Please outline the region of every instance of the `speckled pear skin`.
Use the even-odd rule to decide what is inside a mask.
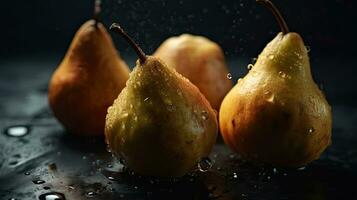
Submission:
[[[103,135],[107,109],[113,102],[124,87],[129,75],[129,69],[125,63],[120,57],[117,52],[108,33],[102,24],[98,22],[98,26],[96,29],[94,19],[83,24],[76,34],[63,60],[52,76],[49,86],[48,100],[53,113],[68,131],[74,134],[85,136]]]
[[[251,160],[269,163],[277,166],[290,167],[302,166],[318,158],[331,142],[332,118],[331,108],[326,100],[324,95],[312,79],[308,54],[302,38],[296,33],[289,33],[285,35],[279,33],[265,48],[259,56],[255,65],[244,78],[239,81],[223,100],[219,116],[220,122],[220,129],[225,142],[238,153]]]
[[[232,87],[232,81],[227,78],[228,70],[223,52],[219,45],[205,37],[188,34],[183,34],[176,37],[172,37],[164,41],[153,55],[160,58],[170,66],[175,68],[177,72],[181,74],[187,78],[200,89],[214,109],[218,110],[224,97]]]
[[[154,57],[149,56],[143,65],[138,61],[136,66],[132,72],[126,86],[112,105],[108,110],[105,129],[106,140],[113,153],[124,161],[125,165],[137,173],[142,175],[164,177],[175,177],[182,176],[194,168],[201,158],[208,156],[216,140],[218,128],[217,116],[215,112],[211,107],[209,103],[196,87],[172,68],[168,67],[160,60]]]

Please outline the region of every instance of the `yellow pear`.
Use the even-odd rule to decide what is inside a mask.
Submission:
[[[216,113],[204,96],[200,93],[199,89],[172,68],[168,67],[164,62],[157,58],[152,56],[146,56],[142,51],[124,31],[119,25],[113,24],[111,29],[121,34],[129,43],[137,53],[139,58],[136,64],[125,87],[113,104],[108,110],[105,129],[106,140],[112,153],[123,160],[124,164],[136,173],[147,176],[170,177],[175,177],[182,176],[194,168],[201,159],[207,157],[215,143],[218,130],[218,125]]]
[[[296,167],[304,165],[318,158],[331,141],[332,118],[331,109],[323,94],[313,80],[307,51],[303,41],[299,34],[289,31],[284,19],[274,5],[269,0],[257,0],[266,6],[275,14],[282,30],[265,48],[258,58],[256,63],[246,76],[238,82],[223,100],[219,116],[220,122],[220,129],[225,142],[234,150],[246,158],[279,166]]]
[[[50,106],[54,114],[69,132],[80,135],[103,135],[104,130],[105,118],[107,109],[113,102],[124,87],[129,75],[129,69],[125,63],[118,54],[113,44],[110,36],[102,24],[96,20],[90,20],[81,26],[74,38],[63,60],[52,76],[49,86],[49,92],[48,97]]]
[[[172,37],[163,42],[161,46],[156,51],[153,55],[160,58],[170,66],[175,68],[177,72],[178,72],[187,78],[200,89],[214,109],[218,110],[224,97],[232,87],[232,82],[228,77],[227,79],[228,70],[223,52],[219,45],[205,37],[186,34],[182,35],[177,37]]]

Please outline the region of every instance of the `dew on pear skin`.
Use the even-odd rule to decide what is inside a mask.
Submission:
[[[308,134],[311,134],[316,130],[312,127],[308,129]]]
[[[265,100],[272,103],[274,103],[275,99],[275,95],[274,94],[272,95],[268,98]]]
[[[176,110],[176,106],[175,106],[172,104],[168,104],[167,106],[167,110],[170,112],[174,112]]]
[[[264,95],[270,95],[272,93],[270,91],[266,91],[265,90]]]
[[[228,73],[227,75],[227,79],[231,80],[233,78],[231,73]]]
[[[202,111],[201,114],[203,116],[201,116],[203,120],[208,120],[209,118],[208,112],[206,111]]]
[[[273,60],[275,56],[272,54],[267,57],[271,60]]]
[[[128,113],[124,113],[120,116],[122,116],[122,118],[124,118],[128,117],[129,114]]]
[[[149,99],[149,97],[146,97],[144,100],[144,102],[148,101]]]
[[[282,71],[279,71],[279,76],[282,78],[286,78],[286,74]]]
[[[198,167],[199,171],[203,172],[207,172],[212,166],[212,162],[210,158],[206,157],[204,159],[203,157],[199,163],[198,162]]]

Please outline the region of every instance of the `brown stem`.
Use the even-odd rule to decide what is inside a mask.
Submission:
[[[98,24],[101,20],[101,0],[94,0],[94,17],[93,17],[95,21],[95,27],[98,28]]]
[[[282,32],[285,34],[289,33],[289,29],[286,23],[286,22],[277,8],[270,0],[255,0],[259,3],[263,5],[269,9],[273,13],[275,17],[278,22]]]
[[[138,56],[140,60],[141,64],[145,63],[145,62],[147,58],[145,54],[142,50],[124,30],[119,24],[114,23],[110,26],[110,30],[119,33],[130,45],[135,51]]]

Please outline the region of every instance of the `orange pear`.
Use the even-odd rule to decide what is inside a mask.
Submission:
[[[214,109],[218,110],[224,97],[231,88],[232,86],[232,82],[228,77],[227,79],[228,70],[223,52],[218,44],[202,36],[197,36],[188,34],[184,34],[177,37],[172,37],[163,42],[161,46],[156,51],[153,55],[160,58],[170,66],[175,68],[177,72],[178,72],[187,78],[201,90]]]
[[[240,80],[227,95],[223,101],[219,115],[220,129],[225,142],[234,150],[246,158],[257,161],[269,163],[277,166],[292,167],[302,166],[318,158],[331,142],[332,120],[331,108],[323,94],[313,80],[310,67],[308,53],[300,35],[289,31],[287,25],[276,7],[269,0],[257,0],[266,6],[275,14],[282,30],[265,48],[258,58],[256,63],[245,77]]]
[[[50,82],[48,97],[50,106],[54,114],[57,118],[69,132],[80,135],[102,135],[104,131],[105,118],[107,109],[113,102],[124,87],[129,75],[129,70],[127,66],[117,53],[110,36],[102,24],[97,19],[89,21],[82,25],[76,34],[63,60],[54,73]],[[96,9],[98,12],[98,5]]]

